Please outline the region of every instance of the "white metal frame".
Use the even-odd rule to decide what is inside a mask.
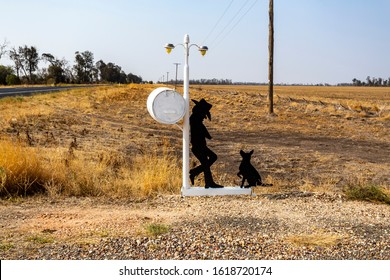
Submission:
[[[207,47],[200,47],[195,44],[190,44],[189,34],[184,35],[184,42],[181,44],[184,48],[184,62],[183,89],[183,97],[185,101],[185,112],[183,126],[183,157],[182,180],[182,187],[181,192],[182,196],[208,196],[231,195],[253,195],[252,188],[229,187],[219,188],[191,187],[189,183],[190,160],[189,156],[190,142],[189,132],[190,128],[189,119],[190,100],[189,91],[189,51],[192,46],[197,46],[199,50],[206,49],[207,51]]]

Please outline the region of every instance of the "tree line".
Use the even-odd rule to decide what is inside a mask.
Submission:
[[[231,79],[218,79],[214,78],[212,79],[192,79],[188,82],[190,82],[190,84],[194,84],[199,85],[199,84],[204,85],[232,85],[233,83]],[[165,83],[170,84],[183,84],[183,80],[176,80],[176,81],[172,79]],[[160,83],[164,83],[163,81],[159,81]]]
[[[385,87],[389,87],[390,85],[390,76],[388,79],[378,78],[368,76],[366,79],[366,81],[362,81],[355,78],[352,81],[352,85],[355,86],[368,86]]]
[[[12,66],[0,65],[0,85],[37,84],[78,83],[76,84],[89,83],[143,83],[142,77],[131,73],[125,73],[120,66],[112,62],[107,63],[102,60],[94,61],[94,55],[91,51],[75,52],[75,62],[72,66],[66,59],[60,59],[49,53],[39,53],[36,47],[26,45],[17,47],[7,48],[8,42],[4,41],[0,46],[0,63],[2,57],[7,56],[13,62]],[[39,62],[43,62],[47,67],[39,68]]]

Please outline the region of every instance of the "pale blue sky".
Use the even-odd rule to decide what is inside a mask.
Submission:
[[[100,59],[120,65],[124,71],[142,76],[144,80],[156,81],[168,72],[171,79],[175,75],[175,62],[183,64],[183,50],[180,46],[167,55],[163,47],[167,43],[182,43],[184,34],[189,34],[192,43],[209,45],[209,53],[203,57],[192,47],[190,55],[190,78],[225,78],[240,81],[267,82],[268,54],[268,0],[162,0],[34,0],[0,0],[0,41],[7,39],[11,46],[31,45],[36,46],[40,54],[47,52],[74,63],[74,52],[89,50],[95,54],[95,61]],[[330,83],[351,82],[352,78],[364,80],[368,76],[390,78],[390,0],[274,0],[275,18],[275,83]],[[12,64],[5,59],[1,59],[0,64]],[[182,64],[178,76],[182,78]]]

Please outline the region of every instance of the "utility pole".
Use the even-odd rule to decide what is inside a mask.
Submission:
[[[177,79],[177,78],[178,65],[180,65],[180,63],[179,63],[173,63],[176,67],[175,82],[174,86],[174,90],[176,91]]]
[[[168,76],[169,78],[169,72],[167,72],[167,78],[166,82],[167,86],[169,82]]]
[[[273,0],[270,0],[269,3],[269,71],[268,75],[269,85],[268,93],[269,107],[269,114],[273,114],[274,113],[273,102],[273,67],[274,47],[274,17],[273,4]]]

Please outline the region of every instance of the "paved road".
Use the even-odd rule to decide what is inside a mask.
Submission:
[[[43,93],[73,89],[76,88],[85,87],[87,86],[66,86],[60,87],[52,86],[48,86],[46,87],[28,87],[8,88],[0,88],[0,98],[6,97],[9,96],[28,96],[39,93]]]

